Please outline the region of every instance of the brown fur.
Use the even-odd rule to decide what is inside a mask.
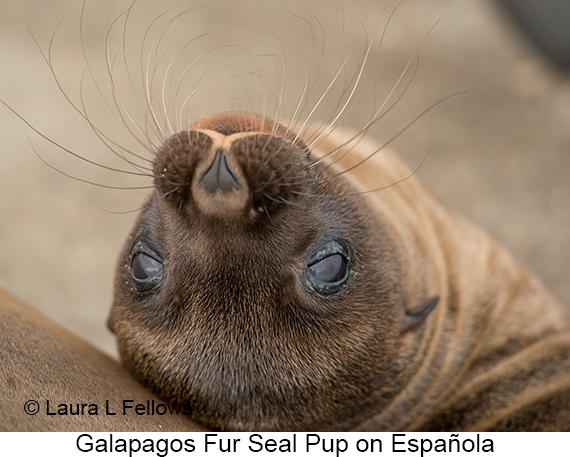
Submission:
[[[327,132],[317,149],[308,154],[307,146],[281,127],[254,121],[239,111],[237,120],[228,112],[172,137],[158,152],[155,161],[156,191],[151,195],[120,257],[110,326],[117,336],[122,361],[133,376],[169,402],[193,404],[193,419],[209,427],[224,430],[558,430],[569,429],[570,369],[570,331],[561,306],[499,246],[445,207],[424,188],[394,156],[365,140],[330,157],[328,166],[316,158],[341,147],[341,132]],[[348,279],[331,292],[322,294],[311,286],[307,269],[321,248],[332,240],[343,249],[349,271]],[[201,181],[221,149],[237,184],[233,191],[205,192]],[[153,286],[139,285],[132,275],[133,263],[143,244],[146,253],[164,266]],[[234,126],[267,125],[288,135],[257,134],[250,128],[236,134]]]
[[[0,431],[196,431],[202,429],[184,417],[175,415],[136,415],[132,409],[124,416],[120,410],[123,400],[134,400],[134,404],[146,404],[147,399],[156,403],[165,403],[137,384],[118,363],[89,345],[55,325],[0,289]],[[85,415],[46,415],[46,400],[50,400],[50,412],[57,412],[59,404],[75,405],[84,403],[98,405],[98,415],[88,415],[88,408],[84,408]],[[41,408],[36,415],[26,415],[24,408],[26,401],[36,400]],[[118,413],[112,417],[106,414],[106,401],[109,401],[109,412]]]

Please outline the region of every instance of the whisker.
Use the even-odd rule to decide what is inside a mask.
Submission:
[[[105,208],[101,205],[95,200],[94,201],[94,202],[100,209],[109,214],[116,215],[124,215],[128,214],[137,213],[144,209],[144,205],[139,207],[132,210],[120,211],[113,211],[106,208]]]
[[[99,129],[93,127],[93,125],[87,113],[87,108],[85,103],[83,90],[80,90],[80,98],[82,110],[85,114],[85,118],[90,126],[92,126],[92,130],[97,137],[111,152],[136,169],[142,172],[152,172],[152,168],[143,166],[129,159],[123,154],[118,151],[124,151],[131,155],[148,163],[150,161],[133,152],[124,148],[116,142],[109,139],[108,137],[101,133]],[[117,146],[118,150],[115,150],[111,145]],[[82,75],[81,87],[83,87],[83,77]]]
[[[309,148],[319,144],[329,135],[323,136],[326,131],[332,132],[339,120],[344,119],[352,109],[367,85],[366,83],[360,84],[361,79],[368,62],[378,25],[374,29],[373,37],[369,39],[366,29],[362,23],[361,24],[366,38],[365,42],[370,44],[365,47],[361,65],[353,75],[351,83],[346,85],[339,97],[338,107],[349,90],[350,94],[347,98],[343,107],[339,109],[335,108],[331,114],[330,118],[323,122],[322,127],[312,136],[317,138],[309,140]],[[375,63],[378,58],[388,27],[399,5],[393,9],[384,26],[379,43],[376,47],[376,56],[373,63],[371,64],[373,68]],[[368,73],[367,80],[374,74],[373,69]],[[354,95],[359,87],[358,95]],[[317,133],[322,131],[321,136]],[[337,113],[335,117],[335,110]]]
[[[326,159],[337,152],[343,147],[365,133],[370,127],[376,123],[392,109],[400,100],[407,91],[410,86],[417,71],[418,65],[416,64],[412,77],[408,82],[401,93],[391,105],[381,114],[382,111],[407,73],[413,61],[417,62],[419,50],[421,46],[439,22],[438,20],[426,34],[411,57],[387,96],[385,97],[384,101],[364,127],[351,138],[344,143],[344,144],[317,160],[315,164]],[[390,141],[390,142],[406,130],[410,126],[407,126],[394,137]],[[439,101],[443,101],[450,97],[447,97]],[[432,107],[430,107],[425,111],[429,111]],[[458,94],[453,94],[450,96],[457,95]],[[434,105],[435,107],[439,102]],[[417,119],[412,122],[413,124]]]
[[[334,84],[344,69],[348,60],[348,56],[343,62],[340,69],[338,71],[334,76],[332,80],[327,87],[315,105],[312,109],[300,128],[296,135],[295,140],[296,140],[300,137],[308,122],[322,103],[325,98],[334,85]]]
[[[63,146],[52,139],[35,127],[9,105],[0,98],[0,102],[14,114],[32,130],[46,141],[76,158],[80,160],[100,168],[115,172],[136,176],[149,176],[148,174],[119,169],[107,166],[91,160],[84,157]],[[53,167],[52,168],[57,170],[57,168]]]
[[[181,12],[169,20],[161,29],[154,40],[147,58],[147,64],[144,74],[144,78],[147,98],[147,102],[152,110],[152,95],[155,78],[159,60],[166,55],[166,51],[157,61],[157,56],[163,40],[174,22],[187,15],[208,7],[209,6],[202,6]],[[168,76],[172,65],[183,52],[194,42],[201,37],[196,37],[185,45],[179,52],[178,56],[175,56],[168,66],[162,78],[161,91],[161,100],[162,114],[167,129],[171,135],[176,133],[169,119],[168,110],[166,100],[166,84],[168,80]],[[152,74],[149,78],[150,60],[154,56],[154,64]],[[164,132],[160,128],[158,120],[156,115],[153,110],[153,119],[164,136]],[[157,20],[169,12],[180,7],[178,6],[167,11],[158,17]],[[149,26],[145,35],[145,39],[152,26],[156,20]],[[206,33],[201,36],[206,36]]]
[[[213,86],[218,83],[229,80],[234,79],[235,76],[224,77],[224,78],[219,77],[216,79],[199,85],[200,81],[205,78],[206,74],[214,69],[218,65],[236,56],[240,55],[241,51],[228,56],[210,66],[198,79],[193,90],[185,99],[181,106],[181,111],[187,110],[192,112],[193,100],[206,89]],[[226,48],[231,48],[244,45],[221,45],[199,56],[201,58],[218,50]],[[189,108],[186,108],[187,104]]]
[[[27,137],[31,148],[40,161],[46,165],[53,170],[65,176],[74,180],[92,185],[98,187],[116,190],[138,190],[155,188],[155,185],[150,186],[128,187],[114,186],[106,185],[98,183],[77,177],[69,174],[61,170],[47,162],[37,151],[32,142],[30,136],[26,133]],[[113,171],[120,172],[120,170],[115,170],[109,167],[102,167]],[[100,164],[92,163],[95,165],[99,165]],[[25,120],[23,121],[29,125]]]
[[[276,203],[283,203],[292,206],[300,208],[305,208],[305,205],[300,205],[285,199],[282,197],[276,198],[269,196],[271,195],[264,194],[264,197],[271,201],[275,202]]]
[[[280,72],[276,70],[276,74],[281,74],[279,88],[277,91],[277,104],[273,118],[275,122],[273,129],[273,135],[276,131],[278,123],[281,123],[281,119],[283,111],[283,102],[286,84],[286,69],[287,65],[286,58],[286,54],[283,42],[276,33],[275,31],[269,28],[265,27],[265,31],[266,30],[273,34],[279,43],[282,52],[281,56],[273,53],[275,64],[277,67],[277,62],[281,62],[281,70]]]
[[[126,43],[127,31],[131,12],[138,0],[134,0],[129,7],[114,20],[107,31],[105,39],[105,56],[107,73],[111,86],[111,95],[115,109],[109,108],[112,113],[118,118],[121,124],[131,135],[136,141],[151,152],[157,149],[158,145],[150,139],[148,133],[143,130],[134,119],[120,98],[118,98],[118,90],[112,64],[110,58],[109,42],[111,33],[122,17],[124,16],[124,21],[122,37],[122,54],[128,81],[132,91],[132,95],[141,112],[144,112],[143,105],[136,93],[133,79],[131,75],[130,68],[126,59],[127,54]],[[136,131],[148,140],[152,147],[150,147],[140,140],[139,136],[134,133],[129,126],[129,122]],[[105,103],[107,103],[105,97],[103,96]]]
[[[393,142],[397,138],[400,136],[412,126],[427,113],[433,109],[437,106],[443,103],[453,97],[467,93],[467,91],[461,91],[449,95],[439,100],[428,107],[415,117],[407,124],[394,135],[390,139],[377,149],[368,156],[360,161],[356,164],[338,173],[339,176],[350,171],[356,168],[364,163],[373,156]]]
[[[139,155],[127,150],[111,140],[98,129],[91,120],[83,103],[81,108],[73,101],[68,93],[63,86],[55,71],[51,56],[54,40],[61,21],[51,37],[47,55],[43,52],[33,32],[28,27],[28,29],[37,48],[45,61],[60,92],[73,109],[87,122],[91,129],[95,134],[111,152],[123,160],[132,165],[140,170],[149,170],[128,160],[109,144],[113,144],[120,149],[125,151],[141,160],[147,160]],[[21,116],[11,108],[7,107],[13,112],[31,128],[36,132],[56,146],[69,153],[73,156],[87,162],[87,159],[62,147],[54,141],[50,140],[47,136],[42,134]],[[81,80],[81,86],[80,95],[83,96],[83,89],[85,70]],[[86,70],[93,75],[86,58]],[[135,173],[124,170],[121,173],[135,174]],[[94,164],[96,162],[89,162]]]
[[[355,147],[358,145],[370,128],[386,116],[399,102],[407,92],[413,81],[419,66],[417,64],[410,78],[400,94],[383,113],[378,115],[364,127],[347,140],[321,158],[316,161],[313,166],[317,163],[328,158],[347,146],[347,145],[351,146],[340,156],[336,158],[333,163],[340,160]],[[327,138],[332,133],[331,129],[328,134],[323,139]],[[395,85],[399,85],[398,81]]]
[[[323,65],[322,65],[325,54],[324,44],[325,42],[325,36],[323,27],[321,23],[318,19],[312,12],[308,11],[318,25],[321,33],[321,49],[319,65],[317,65],[317,73],[312,79],[310,75],[311,64],[307,56],[303,54],[307,69],[306,74],[305,86],[302,92],[295,109],[293,115],[292,115],[286,128],[287,132],[291,131],[291,126],[295,124],[296,122],[297,115],[300,109],[306,102],[306,95],[311,92],[319,78]],[[287,13],[290,15],[304,22],[308,25],[311,35],[313,47],[313,56],[316,55],[317,40],[315,30],[310,21],[299,15],[292,13]],[[286,54],[282,45],[283,52],[284,56]],[[312,89],[310,86],[312,80]]]
[[[180,113],[178,106],[178,99],[182,84],[183,84],[185,74],[189,71],[193,64],[190,64],[185,70],[181,77],[179,78],[173,98],[173,113]],[[169,67],[169,71],[171,65],[177,64],[181,57],[184,52],[193,44],[199,40],[208,36],[208,34],[203,34],[196,37],[191,40],[179,51],[178,55],[174,57]],[[182,121],[181,117],[177,117],[177,123],[175,128],[178,132],[183,129],[182,125]],[[173,85],[174,72],[172,70],[170,81],[170,87],[174,86]],[[165,78],[165,84],[166,82],[166,76]],[[163,92],[165,89],[163,86]]]

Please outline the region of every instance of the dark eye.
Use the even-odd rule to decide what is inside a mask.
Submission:
[[[157,288],[161,283],[164,277],[164,266],[158,254],[145,243],[139,242],[136,246],[131,259],[130,272],[137,290],[140,292],[145,292]]]
[[[311,274],[319,281],[326,283],[335,283],[342,280],[345,277],[347,269],[346,259],[341,254],[334,254],[323,259],[309,266],[308,268]]]
[[[318,293],[320,295],[329,295],[340,291],[350,276],[351,265],[349,259],[348,249],[343,241],[334,240],[330,240],[320,245],[319,249],[308,255],[305,261],[306,262],[300,277],[302,283],[307,290]]]
[[[133,278],[139,281],[147,281],[153,278],[162,271],[163,267],[162,263],[143,253],[139,253],[134,255],[131,266],[131,271]]]

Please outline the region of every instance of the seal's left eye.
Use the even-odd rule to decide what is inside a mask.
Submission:
[[[319,281],[326,283],[336,283],[344,279],[347,271],[347,266],[346,259],[340,254],[333,254],[309,266],[308,268],[311,274]]]
[[[143,253],[138,253],[133,256],[131,267],[131,274],[135,280],[143,282],[148,281],[152,279],[162,272],[163,267],[162,263],[147,255]]]
[[[348,249],[344,242],[333,239],[321,244],[319,248],[307,256],[304,267],[301,273],[300,279],[303,285],[308,291],[317,293],[320,295],[329,295],[340,291],[347,282],[350,276],[351,263],[349,259]]]

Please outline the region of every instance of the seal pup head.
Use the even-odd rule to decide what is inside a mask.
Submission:
[[[155,190],[149,198],[122,252],[117,269],[114,304],[108,325],[117,336],[121,358],[132,375],[167,401],[191,406],[193,420],[218,430],[347,430],[375,413],[403,388],[401,350],[403,333],[423,320],[436,303],[417,307],[402,320],[405,298],[399,248],[389,224],[373,213],[332,168],[313,158],[307,146],[285,127],[256,114],[233,110],[206,118],[166,140],[154,159]]]

